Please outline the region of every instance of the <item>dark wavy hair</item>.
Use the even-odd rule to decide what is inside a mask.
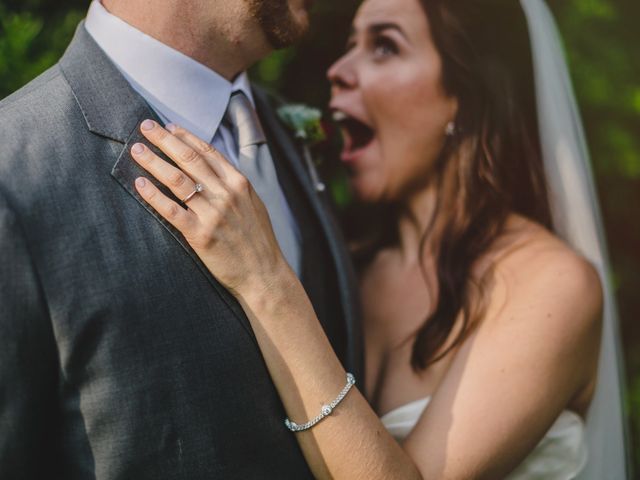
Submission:
[[[413,369],[422,370],[441,359],[464,340],[483,311],[481,302],[475,302],[488,280],[487,275],[478,281],[472,277],[472,267],[489,249],[502,232],[509,213],[518,213],[550,229],[551,218],[538,132],[531,53],[524,15],[517,0],[419,0],[426,14],[434,43],[442,59],[442,83],[446,92],[459,100],[455,132],[446,141],[435,168],[437,190],[436,211],[427,230],[422,237],[420,256],[425,282],[427,278],[423,259],[427,243],[435,234],[437,241],[431,247],[435,257],[437,281],[437,296],[434,309],[415,335],[411,360]],[[347,234],[357,247],[353,255],[360,267],[368,263],[379,249],[398,242],[397,224],[398,206],[389,204],[372,207],[356,206],[346,223]],[[452,341],[444,348],[460,315],[463,324]]]

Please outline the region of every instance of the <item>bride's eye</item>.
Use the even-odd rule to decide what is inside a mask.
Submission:
[[[396,55],[399,52],[397,44],[391,39],[387,37],[383,36],[377,36],[373,42],[373,51],[375,59],[383,59],[387,57]]]

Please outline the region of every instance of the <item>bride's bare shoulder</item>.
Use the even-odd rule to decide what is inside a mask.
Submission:
[[[558,237],[542,226],[520,216],[513,215],[509,220],[505,231],[490,254],[494,281],[490,301],[492,308],[527,309],[535,311],[562,314],[562,322],[554,322],[557,328],[582,329],[596,327],[600,319],[603,297],[599,275],[595,268],[583,257],[572,249]]]
[[[558,375],[570,398],[570,407],[583,414],[593,393],[602,325],[603,293],[598,273],[590,263],[548,230],[524,218],[515,216],[510,219],[506,230],[488,256],[487,271],[491,273],[484,295],[485,308],[478,330],[492,341],[502,334],[510,340],[503,345],[502,355],[509,356],[529,355],[528,359],[550,375]]]

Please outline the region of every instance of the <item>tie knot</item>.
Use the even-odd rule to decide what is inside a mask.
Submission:
[[[225,118],[231,125],[236,137],[239,149],[252,145],[258,145],[266,142],[265,135],[256,112],[247,96],[242,92],[234,92],[230,99]]]

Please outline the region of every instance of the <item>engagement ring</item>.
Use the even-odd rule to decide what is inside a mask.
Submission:
[[[198,193],[202,192],[203,191],[203,187],[200,183],[194,185],[194,191],[189,194],[181,203],[185,204],[190,200]]]

